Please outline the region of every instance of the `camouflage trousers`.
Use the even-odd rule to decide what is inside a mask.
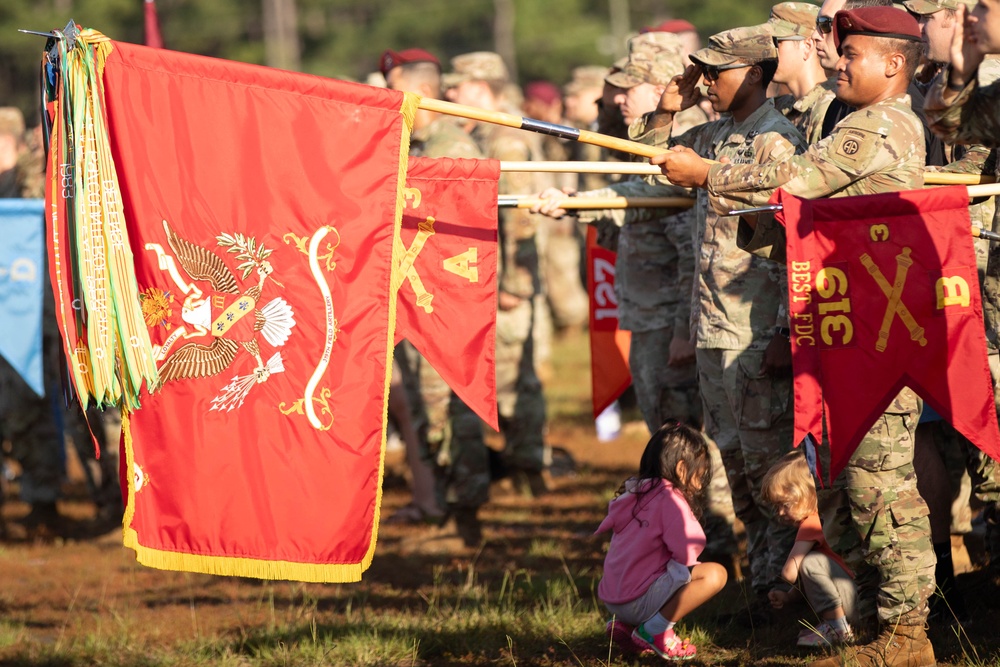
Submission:
[[[818,490],[819,509],[825,536],[832,548],[842,556],[855,573],[859,599],[859,615],[863,618],[872,614],[873,602],[882,624],[922,625],[926,621],[929,596],[934,592],[936,560],[932,545],[927,505],[918,493],[913,461],[917,413],[884,413],[864,437],[843,471],[828,488]],[[817,452],[822,470],[829,470],[829,447],[824,444]]]
[[[65,473],[65,448],[62,430],[62,412],[54,393],[55,382],[46,366],[46,396],[40,397],[35,394],[6,360],[0,357],[0,441],[9,439],[12,447],[12,457],[21,465],[20,496],[23,501],[30,504],[55,502],[60,495],[61,484]]]
[[[693,363],[677,367],[669,365],[669,346],[673,336],[673,327],[648,331],[632,332],[629,356],[629,362],[638,403],[648,428],[652,434],[667,420],[672,419],[700,428],[703,424],[701,399],[698,388],[697,364]],[[725,466],[718,448],[712,439],[706,437],[712,457],[712,477],[707,493],[706,509],[700,521],[707,538],[706,551],[716,554],[733,554],[738,550],[734,533],[735,515]]]
[[[950,532],[957,535],[971,533],[972,511],[969,498],[974,498],[984,505],[1000,501],[1000,481],[997,477],[997,463],[970,442],[944,419],[920,424],[919,429],[927,435],[940,458],[948,478],[951,501]]]
[[[496,368],[497,394],[500,429],[505,441],[504,460],[508,468],[529,471],[541,471],[546,465],[549,457],[544,440],[546,408],[541,383],[535,371],[533,345],[534,301],[526,300],[511,310],[497,310]]]
[[[699,384],[704,408],[706,432],[718,445],[731,489],[734,512],[745,526],[752,587],[761,596],[780,582],[780,571],[795,541],[796,528],[780,523],[760,497],[762,479],[770,466],[781,456],[792,448],[792,423],[791,378],[774,378],[762,373],[763,351],[710,349],[698,348],[697,353]]]
[[[419,439],[422,458],[430,464],[435,474],[435,496],[440,507],[476,508],[488,501],[490,478],[489,462],[480,419],[454,393],[441,377],[410,343],[403,341],[396,348],[394,357],[402,373],[404,386],[409,400],[414,429]]]
[[[92,406],[84,413],[77,403],[64,410],[66,432],[70,437],[83,466],[89,489],[96,504],[100,507],[115,507],[123,503],[120,482],[120,440],[122,424],[119,408],[108,408],[102,411]],[[100,458],[95,458],[95,440],[100,452]]]
[[[555,328],[581,327],[587,323],[589,312],[589,298],[581,280],[581,244],[575,229],[576,223],[574,218],[565,218],[561,220],[550,220],[546,223],[549,227],[549,234],[544,252],[542,281]]]

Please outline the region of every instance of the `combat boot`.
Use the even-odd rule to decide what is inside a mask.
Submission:
[[[908,626],[899,625],[885,627],[875,641],[862,646],[846,649],[840,654],[810,663],[810,667],[935,667],[936,661],[933,648],[923,626]]]
[[[478,508],[453,508],[452,513],[454,518],[455,528],[464,545],[469,548],[475,548],[481,545],[483,538],[481,521],[478,517]]]

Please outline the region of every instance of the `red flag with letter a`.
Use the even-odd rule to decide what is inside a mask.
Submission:
[[[588,289],[590,300],[590,315],[589,319],[591,350],[593,416],[597,417],[626,390],[631,383],[631,376],[628,363],[630,340],[630,332],[618,329],[618,303],[615,291],[615,269],[616,253],[597,244],[597,233],[595,229],[587,228],[587,246]]]
[[[403,283],[398,294],[396,340],[408,339],[461,399],[494,429],[498,429],[495,368],[495,329],[497,302],[497,194],[500,164],[493,160],[410,157],[408,167],[401,235],[403,259],[399,274]]]
[[[141,306],[160,383],[141,394],[141,408],[125,415],[123,437],[127,491],[124,538],[142,564],[160,568],[264,578],[330,582],[359,580],[375,552],[383,465],[386,401],[391,365],[398,262],[394,248],[400,222],[409,132],[417,98],[395,91],[115,42],[102,75],[111,147],[117,171]]]
[[[788,279],[795,390],[795,443],[809,434],[819,443],[823,412],[831,451],[831,480],[841,471],[866,433],[905,385],[914,390],[959,431],[991,457],[1000,460],[1000,440],[987,355],[978,276],[972,241],[966,188],[956,187],[808,201],[779,191],[776,196],[784,208],[777,218],[786,225]]]

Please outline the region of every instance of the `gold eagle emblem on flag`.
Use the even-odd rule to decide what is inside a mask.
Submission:
[[[260,338],[273,348],[282,347],[291,335],[295,323],[293,310],[283,298],[277,296],[261,306],[263,289],[268,279],[281,286],[273,277],[274,267],[268,259],[272,251],[252,237],[237,233],[216,236],[217,244],[229,253],[235,253],[244,280],[255,270],[258,279],[256,283],[242,290],[236,275],[217,252],[183,238],[164,219],[163,226],[172,256],[159,244],[148,243],[145,248],[157,253],[160,268],[168,274],[184,296],[181,312],[182,323],[161,346],[154,346],[155,359],[164,361],[158,368],[161,385],[173,381],[219,375],[232,365],[241,347],[254,357],[256,364],[252,374],[234,377],[213,401],[213,410],[230,410],[241,405],[253,386],[267,381],[271,374],[284,371],[280,352],[275,352],[266,363],[261,356]],[[178,340],[210,337],[212,342],[189,342],[170,353],[171,348]],[[208,281],[208,290],[202,290],[196,285],[197,281]],[[187,281],[177,269],[178,263],[191,279]]]

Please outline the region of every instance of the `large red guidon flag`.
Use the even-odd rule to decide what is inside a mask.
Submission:
[[[839,474],[870,427],[904,386],[912,388],[959,431],[990,456],[1000,460],[1000,437],[987,358],[979,283],[973,247],[966,188],[953,187],[834,199],[804,200],[779,191],[776,198],[784,207],[778,218],[786,225],[788,279],[795,386],[795,443],[809,434],[819,443],[824,411],[831,452],[831,479]]]
[[[404,247],[399,275],[402,285],[398,294],[396,340],[408,339],[461,399],[494,429],[498,428],[495,369],[495,329],[497,302],[497,216],[499,162],[491,160],[410,157],[404,198],[406,202],[402,221],[401,240]]]
[[[597,231],[592,227],[587,230],[586,254],[590,310],[589,317],[592,375],[592,406],[595,419],[631,385],[631,376],[628,362],[630,342],[630,332],[618,329],[618,302],[615,290],[615,271],[616,253],[597,244]]]
[[[416,99],[388,90],[115,42],[104,76],[112,148],[118,169],[143,312],[162,383],[125,421],[123,436],[127,484],[124,540],[148,566],[220,574],[313,581],[357,581],[372,559],[379,516],[387,391],[394,335],[395,277],[394,237],[401,215],[409,125]]]

